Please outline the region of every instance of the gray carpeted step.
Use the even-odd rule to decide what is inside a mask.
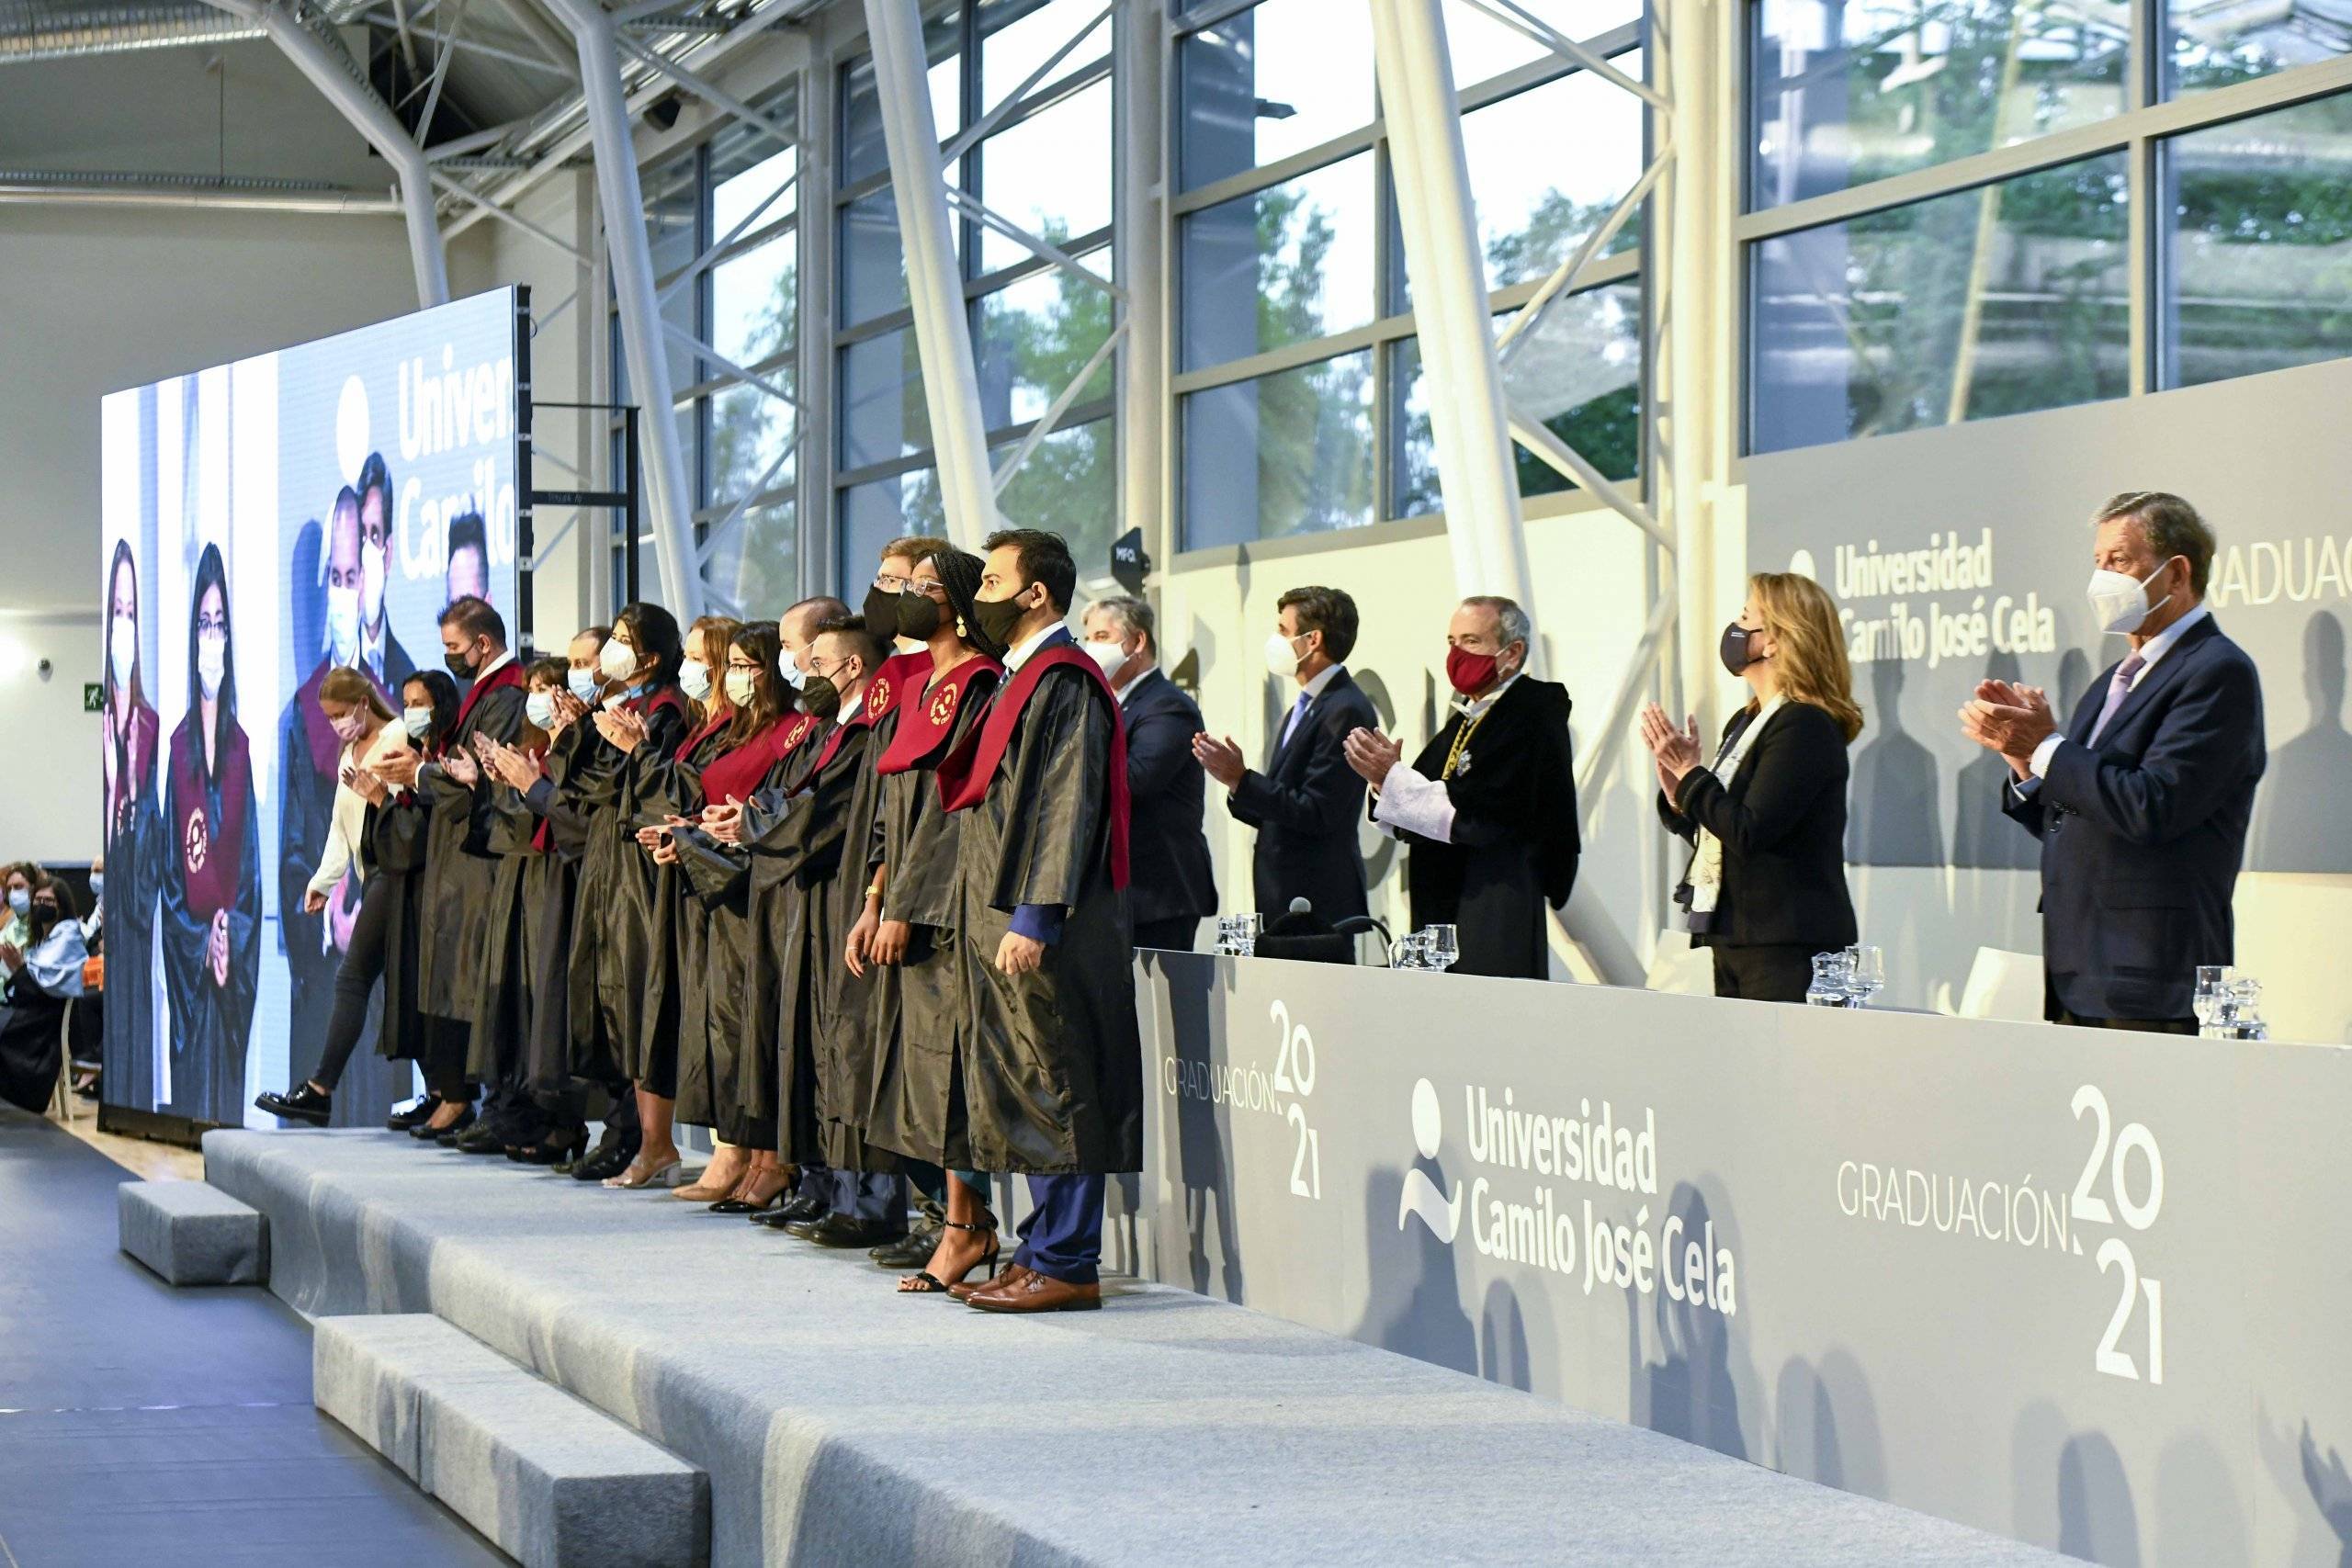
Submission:
[[[430,1314],[320,1318],[314,1325],[313,1396],[316,1405],[382,1453],[422,1488],[529,1568],[688,1568],[708,1559],[708,1490],[704,1473]]]
[[[255,1209],[205,1182],[175,1180],[124,1181],[118,1190],[119,1246],[125,1252],[174,1285],[250,1284],[266,1282],[267,1272],[267,1231],[265,1217]]]

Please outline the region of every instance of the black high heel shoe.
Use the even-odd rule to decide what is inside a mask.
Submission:
[[[588,1129],[582,1124],[570,1129],[555,1128],[549,1130],[538,1142],[508,1150],[510,1157],[520,1163],[546,1167],[577,1162],[584,1156],[588,1143]]]
[[[477,1114],[469,1103],[462,1109],[455,1121],[444,1127],[435,1127],[429,1122],[421,1122],[410,1130],[410,1135],[422,1143],[429,1145],[454,1144],[457,1136],[473,1125]]]
[[[898,1287],[899,1293],[950,1293],[953,1288],[967,1280],[974,1269],[986,1266],[989,1279],[994,1280],[999,1264],[1001,1246],[995,1216],[989,1214],[979,1223],[944,1222],[945,1227],[973,1233],[985,1233],[989,1238],[981,1256],[952,1280],[944,1281],[925,1269],[900,1279]]]

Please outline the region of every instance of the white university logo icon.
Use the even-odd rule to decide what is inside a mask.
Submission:
[[[1408,1215],[1417,1215],[1442,1241],[1452,1243],[1458,1230],[1463,1193],[1458,1181],[1450,1198],[1427,1173],[1417,1166],[1405,1171],[1397,1224],[1403,1230]],[[1423,1160],[1436,1159],[1442,1140],[1442,1115],[1438,1094],[1430,1079],[1419,1078],[1412,1089],[1410,1113],[1415,1145]]]

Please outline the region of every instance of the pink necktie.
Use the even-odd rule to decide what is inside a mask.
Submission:
[[[2110,688],[2102,710],[2090,736],[2090,743],[2095,745],[2109,720],[2131,690],[2134,679],[2144,667],[2146,661],[2141,653],[2134,651],[2119,666],[2110,683]]]

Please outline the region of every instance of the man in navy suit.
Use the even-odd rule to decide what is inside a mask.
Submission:
[[[2112,498],[2095,516],[2094,574],[2088,590],[2096,626],[2127,639],[2130,650],[2083,698],[2062,731],[2041,691],[1988,680],[1961,713],[1964,733],[2008,761],[2013,776],[2003,787],[2003,809],[2041,841],[2046,1014],[2055,1022],[2192,1033],[2195,968],[2233,962],[2232,897],[2266,754],[2259,677],[2250,658],[2222,633],[2202,603],[2216,541],[2190,503],[2166,492],[2128,492]]]
[[[1189,952],[1194,949],[1200,919],[1217,911],[1214,874],[1204,831],[1204,774],[1190,746],[1203,728],[1202,716],[1193,700],[1159,671],[1154,613],[1145,601],[1116,595],[1092,603],[1085,613],[1083,650],[1101,667],[1123,710],[1130,805],[1130,901],[1136,947]]]
[[[1271,919],[1287,911],[1294,898],[1305,897],[1317,916],[1330,922],[1369,912],[1362,863],[1356,843],[1366,784],[1344,756],[1344,738],[1356,728],[1377,728],[1380,722],[1369,699],[1350,677],[1342,662],[1354,646],[1359,622],[1356,605],[1346,592],[1323,586],[1287,591],[1278,601],[1278,626],[1264,647],[1269,671],[1280,680],[1295,682],[1298,694],[1276,730],[1264,772],[1248,769],[1233,739],[1196,735],[1193,749],[1209,777],[1227,787],[1231,816],[1259,830],[1252,873],[1257,909]]]

